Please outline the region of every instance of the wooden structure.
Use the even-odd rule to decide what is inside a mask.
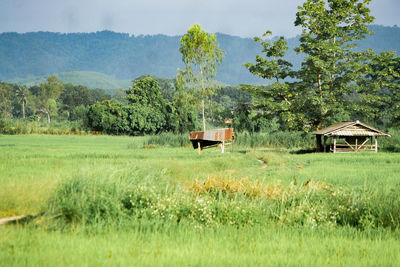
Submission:
[[[348,152],[371,151],[378,152],[378,136],[390,136],[390,135],[365,124],[358,121],[354,121],[352,122],[342,122],[314,132],[316,136],[317,148],[317,152],[331,152],[335,153],[340,152]]]
[[[220,129],[203,131],[199,132],[191,132],[190,135],[190,140],[192,143],[194,149],[198,149],[199,153],[200,155],[202,150],[202,149],[206,148],[220,145],[221,147],[221,152],[224,153],[224,149],[226,144],[230,141],[230,142],[234,140],[234,135],[233,128],[227,128],[223,129]]]

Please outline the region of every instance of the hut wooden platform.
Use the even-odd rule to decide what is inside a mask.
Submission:
[[[221,147],[221,152],[224,153],[224,149],[226,144],[233,141],[234,137],[234,135],[233,128],[226,128],[222,129],[210,130],[205,131],[195,132],[190,132],[190,140],[192,143],[194,149],[198,149],[200,155],[202,149],[210,147],[212,147],[220,145]]]
[[[331,152],[335,153],[342,152],[348,152],[371,151],[378,152],[378,137],[381,136],[391,136],[390,135],[358,121],[352,121],[350,122],[343,122],[329,126],[329,127],[313,132],[316,135],[317,151],[322,152]]]

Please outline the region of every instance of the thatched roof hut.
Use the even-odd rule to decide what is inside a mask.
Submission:
[[[378,148],[378,136],[390,136],[390,135],[358,121],[347,122],[343,122],[329,126],[329,127],[313,132],[316,136],[317,146],[317,151],[322,152],[330,151],[335,153],[338,152],[348,152],[371,151],[377,152]]]

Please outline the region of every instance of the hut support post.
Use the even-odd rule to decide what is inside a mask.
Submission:
[[[375,136],[375,152],[378,152],[378,138],[379,137]]]
[[[198,153],[200,156],[202,152],[201,143],[202,142],[198,141]]]
[[[333,142],[333,153],[336,153],[336,140],[337,142],[336,137],[335,135]]]
[[[326,152],[326,146],[327,136],[324,136],[323,148],[323,152]]]
[[[317,148],[317,152],[321,152],[322,150],[322,136],[320,135],[316,135],[316,142]]]
[[[225,145],[223,140],[221,144],[221,153],[224,153],[224,149]]]

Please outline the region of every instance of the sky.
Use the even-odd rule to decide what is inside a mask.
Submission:
[[[156,34],[177,35],[183,35],[193,23],[198,23],[207,31],[224,33],[242,37],[249,37],[260,36],[267,30],[271,30],[274,35],[283,35],[287,37],[292,37],[300,33],[300,29],[293,25],[298,6],[302,4],[305,0],[0,0],[0,32],[17,32],[21,33],[39,31],[62,32],[94,32],[104,30],[109,30],[137,35],[152,35]],[[375,18],[374,24],[389,26],[400,25],[400,0],[372,0],[370,5],[371,13]]]

